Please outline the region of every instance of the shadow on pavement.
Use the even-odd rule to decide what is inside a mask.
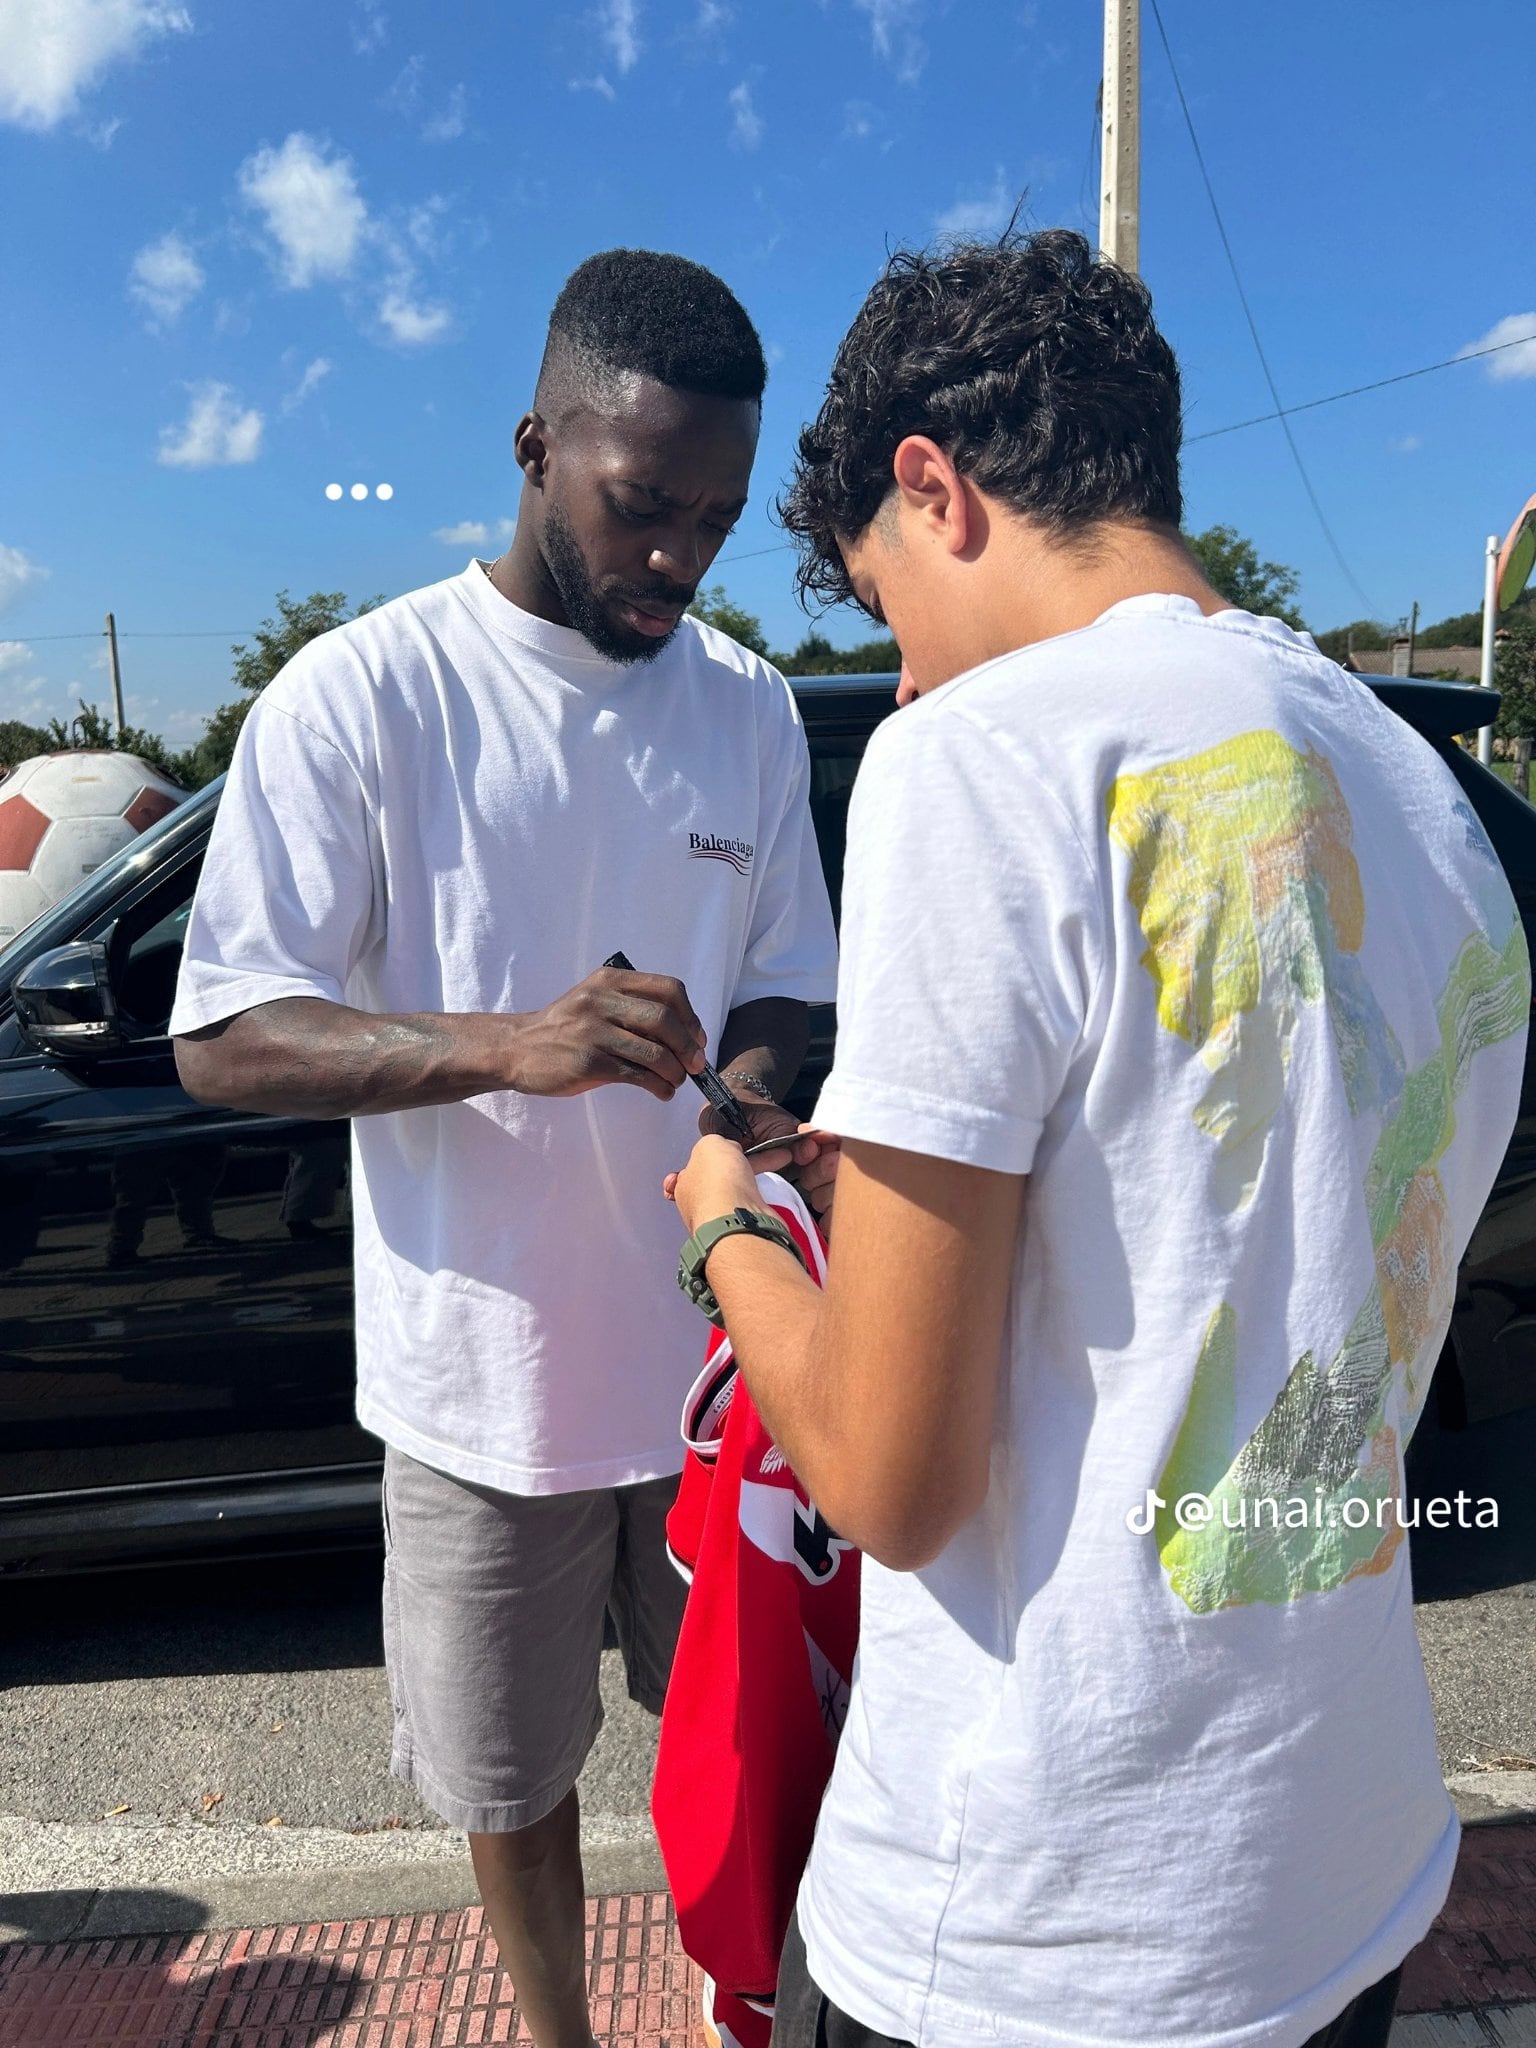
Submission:
[[[38,2043],[111,2038],[143,2048],[211,2048],[226,2039],[252,2044],[318,2037],[366,2005],[370,1985],[354,1957],[280,1949],[277,1936],[293,1944],[298,1928],[73,1941],[34,1946],[29,1938],[0,1947],[0,2048],[38,2048]],[[145,1916],[162,1924],[197,1904],[176,1894],[146,1891],[139,1897]],[[21,1900],[7,1901],[7,1923],[13,1925]],[[131,1895],[118,1894],[126,1910]]]

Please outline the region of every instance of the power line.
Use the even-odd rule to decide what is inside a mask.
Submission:
[[[792,541],[782,541],[762,549],[720,557],[712,564],[711,569],[735,563],[747,561],[782,551],[795,545]]]
[[[1217,437],[1335,403],[1341,400],[1417,378],[1514,347],[1529,347],[1536,343],[1536,326],[1531,334],[1496,344],[1460,351],[1457,355],[1431,364],[1355,386],[1323,397],[1185,437],[1186,443]]]
[[[192,638],[211,637],[225,639],[232,635],[253,634],[259,629],[225,629],[227,630],[171,631],[143,630],[119,631],[118,638]],[[29,644],[75,640],[106,638],[105,631],[98,630],[90,633],[74,633],[26,636]]]
[[[1343,389],[1334,393],[1183,437],[1185,446],[1276,421],[1437,372],[1512,348],[1536,344],[1536,328],[1532,333],[1503,342],[1461,351],[1453,357]],[[238,638],[254,636],[258,628],[186,631],[120,630],[118,638]],[[782,541],[762,549],[720,557],[711,567],[722,567],[782,552],[794,546],[792,541]],[[105,638],[103,630],[88,632],[25,636],[28,645]]]
[[[1347,582],[1372,616],[1379,609],[1365,593],[1349,565],[1327,519],[1304,462],[1276,384],[1240,274],[1169,43],[1158,0],[1151,0],[1152,10],[1201,177],[1250,334],[1286,440],[1318,523]]]

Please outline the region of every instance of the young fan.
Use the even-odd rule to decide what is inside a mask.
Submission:
[[[836,1064],[816,1115],[845,1145],[826,1292],[778,1244],[740,1229],[712,1246],[706,1271],[762,1418],[829,1523],[865,1551],[858,1674],[778,1986],[776,2048],[897,2040],[929,2048],[1141,2048],[1359,2048],[1387,2041],[1398,1968],[1445,1900],[1458,1845],[1412,1621],[1401,1463],[1450,1317],[1456,1269],[1515,1118],[1531,989],[1520,920],[1488,843],[1436,755],[1301,633],[1226,605],[1181,542],[1179,374],[1143,287],[1063,231],[893,259],[845,337],[785,507],[808,592],[856,600],[900,642],[910,704],[875,735],[850,811]],[[672,1188],[691,1231],[759,1198],[739,1151],[707,1138]]]

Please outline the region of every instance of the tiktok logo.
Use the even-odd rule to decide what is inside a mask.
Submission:
[[[1144,1503],[1129,1510],[1125,1517],[1125,1526],[1134,1535],[1145,1535],[1151,1533],[1155,1525],[1156,1513],[1168,1505],[1166,1500],[1153,1489],[1147,1488]]]

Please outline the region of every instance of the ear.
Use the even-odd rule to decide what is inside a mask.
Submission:
[[[892,460],[902,524],[915,520],[920,531],[956,556],[964,553],[971,538],[972,513],[967,486],[945,451],[926,435],[909,435],[896,447]]]
[[[519,422],[514,435],[514,454],[517,465],[529,484],[537,488],[543,485],[549,454],[549,430],[541,415],[531,410]]]

